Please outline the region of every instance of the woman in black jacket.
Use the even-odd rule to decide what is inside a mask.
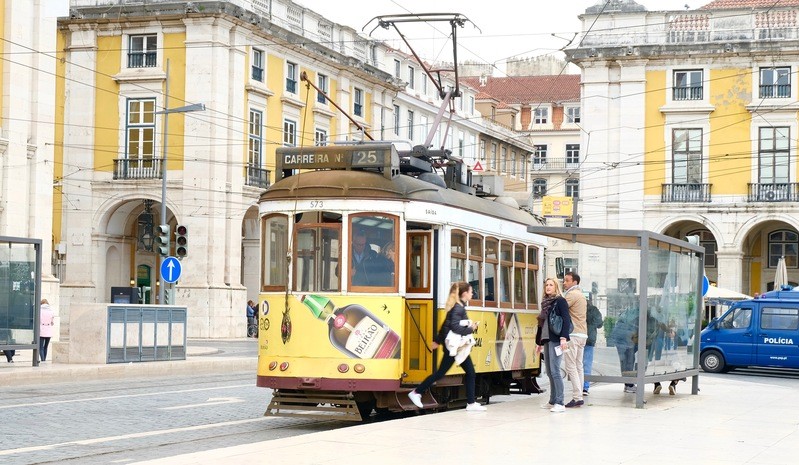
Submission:
[[[478,321],[464,327],[459,323],[463,320],[469,320],[464,306],[473,295],[472,286],[466,282],[458,282],[451,286],[450,293],[446,306],[449,310],[441,327],[432,344],[432,350],[442,346],[449,331],[465,336],[474,333],[478,326]],[[408,393],[408,398],[419,408],[423,408],[422,394],[438,380],[442,378],[452,366],[455,360],[446,349],[437,371],[428,377],[414,390]],[[475,370],[471,359],[468,355],[460,365],[466,373],[465,382],[467,397],[467,411],[486,411],[485,407],[476,402],[475,389]]]
[[[560,369],[563,353],[567,348],[569,337],[569,329],[572,325],[567,301],[562,297],[559,282],[553,278],[546,278],[544,285],[544,298],[542,299],[540,313],[538,317],[538,328],[536,334],[536,353],[540,355],[545,350],[544,358],[546,365],[547,373],[550,383],[550,395],[549,402],[540,406],[556,413],[564,412],[564,385]],[[550,317],[553,312],[562,319],[561,335],[557,333],[550,323]]]

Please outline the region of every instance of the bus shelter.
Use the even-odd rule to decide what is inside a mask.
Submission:
[[[691,378],[691,393],[698,394],[699,350],[702,312],[703,258],[704,248],[687,241],[643,230],[613,230],[581,228],[530,226],[527,231],[559,240],[578,243],[576,271],[581,279],[580,285],[590,302],[599,308],[604,320],[598,332],[591,375],[585,376],[588,381],[626,384],[628,393],[635,386],[635,406],[642,409],[646,384]]]
[[[32,365],[39,366],[38,346],[41,291],[41,254],[42,240],[35,239],[0,236],[0,350],[33,350]]]

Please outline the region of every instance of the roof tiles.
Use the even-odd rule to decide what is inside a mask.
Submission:
[[[571,101],[580,101],[580,75],[568,74],[563,75],[498,77],[487,77],[485,85],[480,84],[481,77],[469,77],[461,78],[462,82],[479,91],[479,97],[485,98],[484,94],[509,104],[515,104]]]
[[[704,10],[719,9],[738,9],[761,8],[799,6],[799,0],[781,0],[778,2],[775,0],[715,0],[699,8]]]

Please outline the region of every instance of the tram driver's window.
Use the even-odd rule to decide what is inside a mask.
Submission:
[[[350,216],[350,232],[351,236],[349,262],[350,270],[349,274],[351,286],[355,291],[379,291],[386,292],[397,288],[398,253],[396,218],[388,215],[361,214]]]
[[[337,291],[341,288],[338,274],[341,246],[341,215],[324,212],[306,212],[295,216],[296,224],[295,228],[296,232],[294,248],[294,290],[306,292],[326,292]]]

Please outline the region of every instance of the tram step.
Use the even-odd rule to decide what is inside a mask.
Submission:
[[[273,393],[272,399],[263,416],[296,416],[300,415],[304,417],[322,419],[332,419],[348,421],[362,421],[356,402],[348,394],[334,393],[282,393],[277,391]]]

